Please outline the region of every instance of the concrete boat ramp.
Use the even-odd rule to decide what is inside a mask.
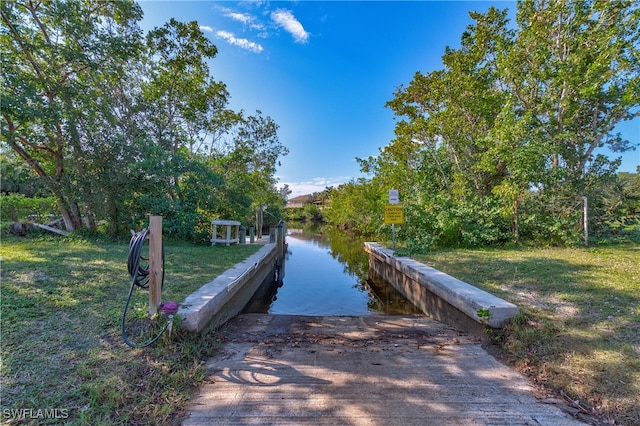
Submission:
[[[484,350],[479,340],[427,317],[366,316],[358,317],[313,317],[242,314],[233,318],[216,332],[221,345],[216,355],[207,361],[208,378],[189,406],[182,425],[381,425],[575,425],[586,424],[574,419],[560,401],[538,395],[526,378],[502,364]]]

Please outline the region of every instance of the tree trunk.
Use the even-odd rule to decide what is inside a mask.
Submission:
[[[83,218],[83,223],[86,228],[92,230],[96,230],[97,228],[95,217],[95,215],[92,210],[89,204],[85,202],[84,207],[85,215]]]
[[[77,202],[73,201],[69,203],[71,216],[74,224],[74,229],[78,229],[82,224],[82,216]]]
[[[67,209],[65,203],[62,197],[56,195],[56,202],[60,213],[62,217],[65,228],[68,231],[73,231],[77,228],[75,226],[68,208]]]

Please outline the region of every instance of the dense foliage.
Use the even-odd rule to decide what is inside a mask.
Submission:
[[[68,230],[85,227],[95,231],[102,223],[112,235],[143,226],[149,213],[162,215],[167,233],[191,240],[202,240],[209,231],[209,220],[219,217],[250,221],[257,207],[264,203],[277,210],[284,206],[284,199],[275,188],[275,168],[287,149],[279,142],[276,123],[259,111],[252,115],[227,109],[229,95],[225,85],[211,76],[209,62],[217,55],[217,49],[201,32],[196,22],[183,23],[173,20],[145,35],[138,27],[143,12],[136,3],[126,0],[93,2],[55,0],[46,2],[18,1],[0,3],[1,28],[2,134],[1,150],[3,170],[11,170],[13,187],[3,184],[3,191],[52,196]],[[28,165],[32,175],[27,178],[21,165]],[[33,185],[33,174],[38,176],[39,188]]]
[[[323,212],[326,205],[329,201],[331,186],[323,191],[297,197],[288,200],[286,215],[286,219],[291,221],[306,222],[313,222],[317,223],[324,222],[324,217]]]
[[[389,189],[399,189],[407,223],[399,229],[401,237],[413,247],[480,245],[526,240],[550,244],[571,244],[581,239],[584,197],[589,201],[590,227],[601,226],[623,211],[632,218],[639,209],[637,179],[615,175],[620,161],[602,155],[601,147],[618,153],[634,149],[637,145],[612,132],[617,124],[640,115],[640,9],[635,1],[547,1],[525,0],[518,3],[515,26],[509,23],[506,10],[489,9],[485,14],[470,12],[474,23],[462,34],[460,49],[447,48],[442,57],[443,69],[425,73],[417,72],[407,87],[400,86],[387,104],[397,117],[395,139],[375,156],[360,160],[361,169],[372,178],[338,187],[332,195],[332,205],[324,215],[334,223],[363,232],[384,233],[389,228],[377,229]]]

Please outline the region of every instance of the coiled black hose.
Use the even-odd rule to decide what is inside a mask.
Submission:
[[[142,288],[148,288],[149,282],[149,266],[147,262],[146,267],[142,267],[140,260],[142,259],[141,254],[144,243],[149,233],[149,229],[144,229],[144,230],[134,234],[130,240],[129,249],[129,253],[127,265],[129,275],[133,278],[133,282],[138,286]]]
[[[171,322],[171,317],[167,321],[157,334],[143,343],[139,344],[131,342],[126,331],[125,323],[127,314],[133,293],[134,289],[137,287],[144,289],[149,288],[149,259],[142,256],[142,251],[149,232],[148,228],[134,234],[130,240],[127,266],[129,274],[132,278],[132,280],[129,292],[122,315],[121,330],[123,339],[127,345],[133,348],[141,348],[149,346],[157,341],[167,328]],[[164,246],[162,247],[161,282],[162,289],[164,282]],[[140,261],[146,261],[145,265]]]

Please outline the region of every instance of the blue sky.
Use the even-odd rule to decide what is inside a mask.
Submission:
[[[515,12],[515,2],[505,1],[284,1],[139,1],[144,13],[142,28],[148,30],[162,25],[172,17],[182,21],[198,21],[203,31],[218,48],[218,56],[210,62],[211,75],[226,84],[231,96],[229,107],[251,114],[258,110],[278,123],[280,141],[290,150],[278,171],[279,185],[288,184],[293,192],[291,197],[318,191],[362,176],[355,158],[373,156],[393,139],[395,122],[391,111],[383,105],[391,99],[398,86],[409,83],[417,71],[426,72],[442,68],[441,58],[446,46],[458,47],[462,32],[472,22],[468,15],[469,10],[484,12],[492,5]],[[640,139],[640,118],[618,128],[627,139],[637,144]],[[634,171],[640,160],[640,149],[624,155],[621,171]]]

